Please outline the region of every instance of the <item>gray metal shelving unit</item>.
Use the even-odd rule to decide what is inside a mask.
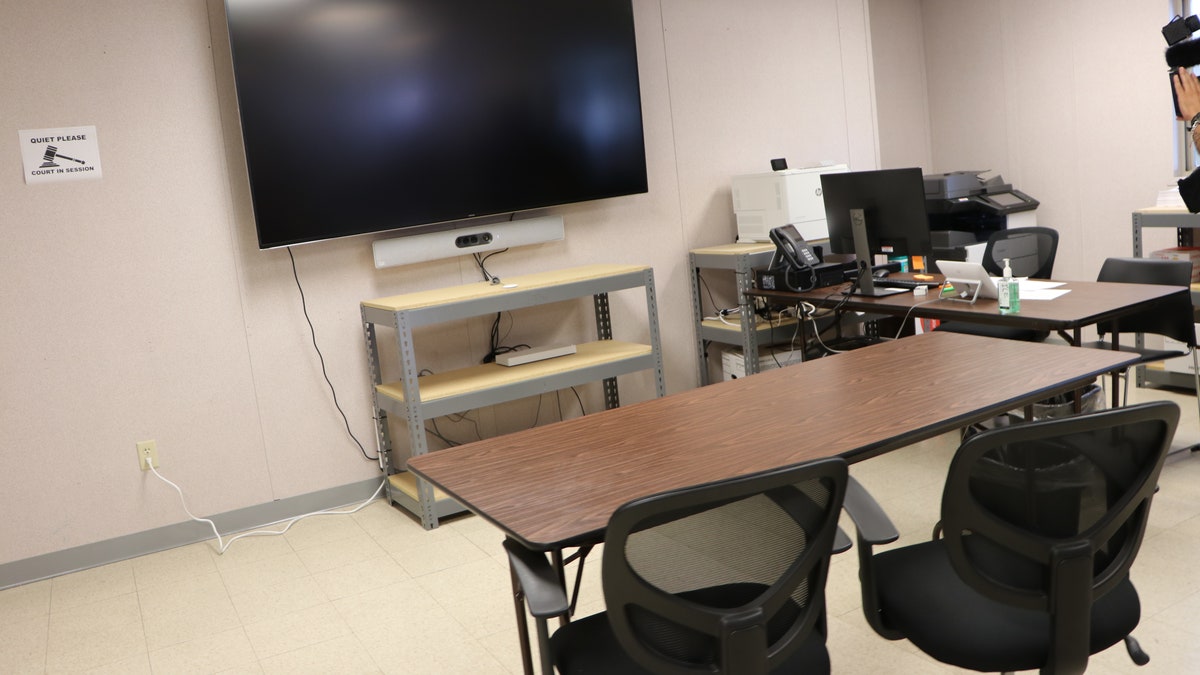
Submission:
[[[1176,245],[1187,247],[1195,246],[1195,232],[1200,226],[1200,214],[1193,214],[1181,207],[1151,207],[1134,211],[1132,215],[1132,252],[1135,257],[1145,257],[1143,232],[1144,228],[1174,228],[1176,232]],[[1140,386],[1147,384],[1157,384],[1188,389],[1195,388],[1194,379],[1190,374],[1175,372],[1159,367],[1143,367],[1136,368],[1136,383]],[[1191,292],[1193,305],[1200,305],[1200,291],[1194,283]],[[1143,341],[1139,334],[1136,344],[1142,347]]]
[[[427,530],[436,527],[440,518],[463,511],[461,506],[423,480],[393,466],[388,414],[402,416],[407,424],[412,457],[429,452],[425,424],[428,419],[602,380],[607,408],[619,407],[617,376],[644,370],[654,371],[657,397],[665,394],[660,337],[652,268],[644,266],[602,264],[507,278],[502,286],[485,282],[363,301],[361,311],[371,377],[381,463],[389,473],[388,498],[418,515]],[[416,359],[413,329],[424,326],[580,298],[590,295],[594,300],[597,340],[578,344],[576,354],[510,367],[490,363],[422,377]],[[613,341],[608,293],[640,287],[644,289],[650,345]],[[376,326],[387,326],[394,330],[399,356],[399,380],[385,380],[381,371]]]
[[[698,359],[699,379],[701,386],[709,383],[708,343],[715,343],[741,346],[744,362],[744,372],[748,375],[758,372],[758,355],[760,345],[778,344],[790,339],[795,327],[795,318],[774,324],[741,319],[755,316],[752,302],[745,297],[745,292],[753,287],[755,269],[767,268],[776,249],[773,243],[732,244],[695,249],[689,252],[689,263],[691,271],[691,290]],[[718,320],[704,319],[701,290],[701,269],[730,270],[734,271],[739,312],[728,324]]]

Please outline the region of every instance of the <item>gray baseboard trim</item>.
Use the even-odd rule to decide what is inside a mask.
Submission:
[[[0,589],[20,585],[198,542],[213,539],[212,529],[206,524],[189,520],[179,523],[11,562],[0,565]],[[223,537],[308,513],[359,503],[373,495],[380,486],[380,478],[287,498],[211,516]]]

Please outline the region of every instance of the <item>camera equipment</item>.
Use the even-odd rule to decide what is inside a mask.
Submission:
[[[1173,45],[1181,41],[1190,37],[1192,33],[1200,29],[1200,20],[1194,15],[1184,18],[1177,14],[1169,23],[1162,28],[1162,33],[1168,45]]]
[[[1168,44],[1165,54],[1165,58],[1170,70],[1171,89],[1176,117],[1182,117],[1175,88],[1176,74],[1178,68],[1187,68],[1200,64],[1200,39],[1189,38],[1195,31],[1200,30],[1200,18],[1194,15],[1184,18],[1177,14],[1169,23],[1162,28],[1163,35]]]
[[[1184,18],[1178,15],[1161,29],[1168,46],[1164,56],[1170,69],[1171,89],[1176,116],[1181,117],[1175,86],[1178,68],[1188,68],[1200,64],[1200,39],[1189,37],[1200,28],[1200,20],[1194,15]],[[1179,193],[1189,211],[1193,213],[1200,213],[1200,169],[1178,181]]]

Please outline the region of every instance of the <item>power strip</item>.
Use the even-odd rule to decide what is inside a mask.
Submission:
[[[576,353],[576,346],[571,345],[537,348],[506,353],[496,357],[496,364],[510,367]]]

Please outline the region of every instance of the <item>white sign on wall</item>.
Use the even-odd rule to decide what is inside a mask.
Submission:
[[[95,125],[74,127],[28,130],[18,131],[26,184],[80,180],[101,179],[102,173]]]

